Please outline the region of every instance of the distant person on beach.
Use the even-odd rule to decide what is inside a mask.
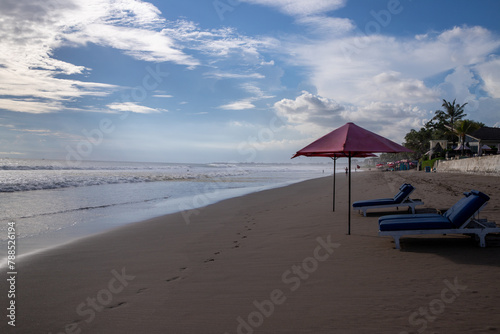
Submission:
[[[348,171],[348,167],[345,167],[345,172],[347,175]]]

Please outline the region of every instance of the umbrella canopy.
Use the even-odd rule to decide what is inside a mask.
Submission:
[[[412,152],[412,151],[379,135],[358,126],[353,123],[346,123],[345,125],[323,136],[297,152],[294,157],[301,155],[310,156],[332,153],[343,153],[348,157],[350,153],[351,157],[359,153],[381,153]]]
[[[349,122],[333,131],[318,139],[297,152],[293,157],[300,156],[327,156],[327,154],[343,154],[349,158],[349,184],[348,207],[348,234],[350,234],[351,200],[351,158],[359,154],[372,153],[385,153],[408,152],[412,152],[411,150],[370,131],[358,126],[353,123]]]

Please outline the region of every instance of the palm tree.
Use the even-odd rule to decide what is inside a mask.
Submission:
[[[461,104],[455,103],[456,99],[451,103],[443,99],[443,103],[442,105],[446,111],[438,110],[436,111],[433,120],[437,120],[439,122],[449,126],[453,130],[455,121],[460,120],[468,114],[464,114],[464,108],[468,103]],[[453,147],[455,144],[454,137],[453,139]]]
[[[460,140],[462,147],[462,155],[464,154],[465,144],[465,139],[466,135],[471,133],[480,128],[482,123],[476,122],[471,120],[465,119],[466,120],[461,120],[456,123],[456,128],[455,126],[454,130],[460,139]]]

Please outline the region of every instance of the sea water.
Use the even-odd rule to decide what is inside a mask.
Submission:
[[[278,187],[308,179],[331,175],[331,164],[250,164],[230,163],[194,164],[115,162],[86,162],[69,166],[62,161],[13,159],[0,159],[0,258],[4,263],[7,253],[8,223],[15,222],[16,230],[17,255],[29,254],[60,245],[82,237],[108,230],[121,225],[175,212],[182,212],[214,203],[221,200],[271,188]],[[185,222],[189,224],[189,214]]]

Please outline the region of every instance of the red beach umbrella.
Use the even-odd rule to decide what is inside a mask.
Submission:
[[[349,122],[318,139],[307,146],[298,151],[292,158],[299,156],[328,156],[328,154],[342,154],[348,158],[349,168],[349,183],[348,206],[348,234],[350,234],[351,206],[351,158],[364,154],[371,153],[385,153],[408,152],[412,151],[390,140],[354,124],[355,123]]]

